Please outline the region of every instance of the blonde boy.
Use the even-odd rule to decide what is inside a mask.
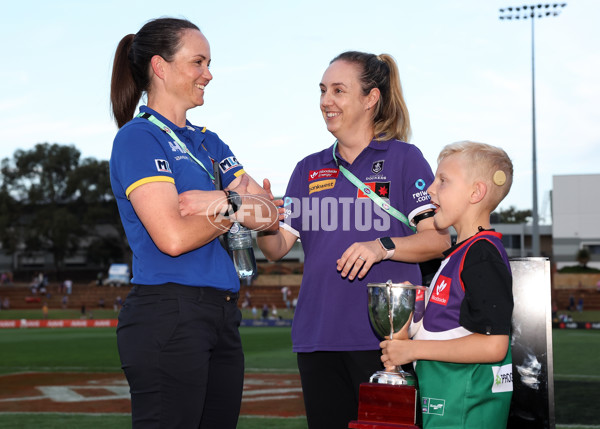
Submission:
[[[445,252],[445,258],[425,295],[417,297],[417,306],[411,329],[412,340],[398,337],[381,343],[383,363],[388,367],[414,362],[418,380],[424,428],[506,428],[512,392],[512,364],[509,340],[513,305],[512,282],[508,258],[502,244],[500,234],[490,229],[490,214],[508,193],[512,184],[513,170],[511,161],[503,150],[486,144],[464,141],[445,146],[438,158],[438,167],[434,182],[428,189],[432,203],[436,205],[434,220],[435,226],[440,229],[453,226],[457,233],[457,244]]]

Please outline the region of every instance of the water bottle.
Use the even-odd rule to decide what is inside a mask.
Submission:
[[[253,251],[251,231],[239,223],[235,222],[231,227],[227,235],[228,245],[231,252],[235,268],[240,279],[249,278],[253,277],[257,271],[255,256]]]

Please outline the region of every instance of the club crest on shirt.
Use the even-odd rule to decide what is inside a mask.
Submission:
[[[357,198],[369,198],[368,193],[373,192],[380,197],[385,199],[389,199],[390,191],[390,182],[363,182],[367,187],[364,193],[361,189],[357,189]]]
[[[157,170],[157,171],[162,172],[172,173],[172,172],[170,168],[169,163],[167,160],[159,159],[154,159],[155,163]]]
[[[379,160],[381,161],[377,161],[372,164],[372,170],[371,168],[372,173],[377,174],[378,174],[383,170],[384,166],[384,160]]]
[[[451,279],[448,277],[439,274],[431,295],[429,303],[436,303],[445,306],[448,304],[449,296],[450,295]]]

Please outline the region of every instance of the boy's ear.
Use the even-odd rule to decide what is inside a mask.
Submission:
[[[470,198],[470,202],[473,204],[480,203],[478,202],[482,201],[487,193],[487,187],[486,183],[481,181],[476,181],[473,186],[473,190]]]

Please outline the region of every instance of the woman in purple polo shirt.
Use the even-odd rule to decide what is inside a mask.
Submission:
[[[433,180],[432,170],[418,148],[406,142],[410,134],[409,116],[403,97],[397,65],[391,56],[346,51],[331,61],[320,82],[321,98],[320,107],[328,129],[336,139],[333,146],[307,157],[298,163],[291,177],[285,196],[285,218],[278,231],[261,233],[257,242],[269,260],[278,260],[288,252],[297,239],[301,240],[305,256],[304,273],[292,330],[293,349],[297,354],[309,428],[348,428],[348,422],[357,418],[359,385],[382,367],[379,340],[369,324],[366,283],[392,281],[420,284],[422,280],[418,263],[439,257],[450,244],[447,232],[435,230],[431,216],[433,212],[426,190]],[[402,214],[390,216],[390,206],[398,211]]]

